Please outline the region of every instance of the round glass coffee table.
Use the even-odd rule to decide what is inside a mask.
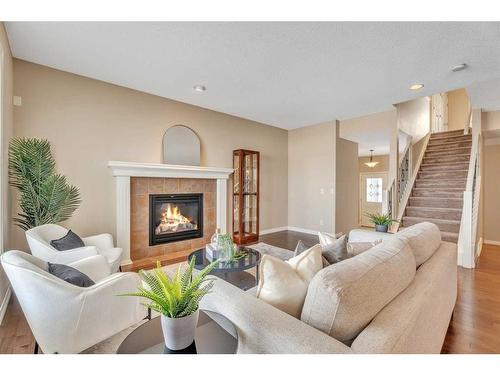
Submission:
[[[258,251],[247,247],[240,246],[239,251],[246,251],[246,256],[232,262],[219,262],[218,266],[210,273],[220,277],[244,290],[252,287],[258,284],[259,270],[259,266],[261,255]],[[195,269],[201,270],[212,262],[207,258],[205,248],[201,248],[191,253],[188,257],[188,263],[195,256]],[[252,268],[255,267],[255,277],[244,271]]]
[[[238,341],[237,331],[232,322],[220,314],[210,311],[200,310],[198,323],[195,334],[195,341],[191,346],[181,351],[171,351],[165,347],[160,317],[154,318],[138,327],[126,337],[117,350],[117,354],[233,354],[237,353]]]

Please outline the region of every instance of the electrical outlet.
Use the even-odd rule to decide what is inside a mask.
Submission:
[[[324,224],[323,218],[322,220],[321,218],[319,222],[320,226],[323,226]]]
[[[16,106],[20,106],[18,107],[22,106],[22,98],[19,96],[13,96],[13,105]]]
[[[320,194],[323,195],[325,194],[325,192],[324,188],[320,188]]]

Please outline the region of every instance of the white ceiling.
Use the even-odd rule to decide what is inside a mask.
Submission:
[[[493,111],[500,110],[500,79],[477,83],[471,85],[467,88],[467,92],[472,105],[475,108],[481,108],[485,111]]]
[[[358,156],[369,156],[372,149],[374,150],[374,155],[386,155],[390,153],[390,142],[391,136],[397,127],[396,118],[396,108],[389,111],[380,112],[368,115],[345,120],[340,122],[340,130],[339,137],[358,143]]]
[[[6,27],[13,54],[15,57],[77,74],[288,129],[336,119],[344,119],[390,109],[391,104],[430,94],[463,87],[500,77],[500,23],[364,23],[300,23],[296,22],[244,23],[182,23],[162,22],[158,23],[22,22],[7,22]],[[470,66],[463,72],[451,73],[450,67],[465,62]],[[424,83],[426,88],[417,92],[408,91],[408,86],[413,83]],[[196,84],[206,85],[207,91],[199,94],[191,89]]]

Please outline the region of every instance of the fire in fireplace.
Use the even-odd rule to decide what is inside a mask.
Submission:
[[[150,223],[149,238],[150,246],[177,241],[203,237],[203,194],[156,194],[150,196],[149,213],[150,211]]]

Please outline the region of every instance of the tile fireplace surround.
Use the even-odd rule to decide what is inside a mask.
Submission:
[[[170,165],[164,164],[150,164],[112,161],[108,164],[115,178],[116,194],[116,222],[117,246],[124,249],[124,259],[121,265],[128,265],[135,261],[145,258],[153,257],[184,250],[189,250],[201,247],[204,243],[208,242],[216,227],[220,228],[224,234],[227,228],[227,181],[233,170],[228,168],[222,168]],[[203,238],[186,240],[153,246],[149,246],[149,194],[161,194],[164,193],[204,193],[204,220]]]

